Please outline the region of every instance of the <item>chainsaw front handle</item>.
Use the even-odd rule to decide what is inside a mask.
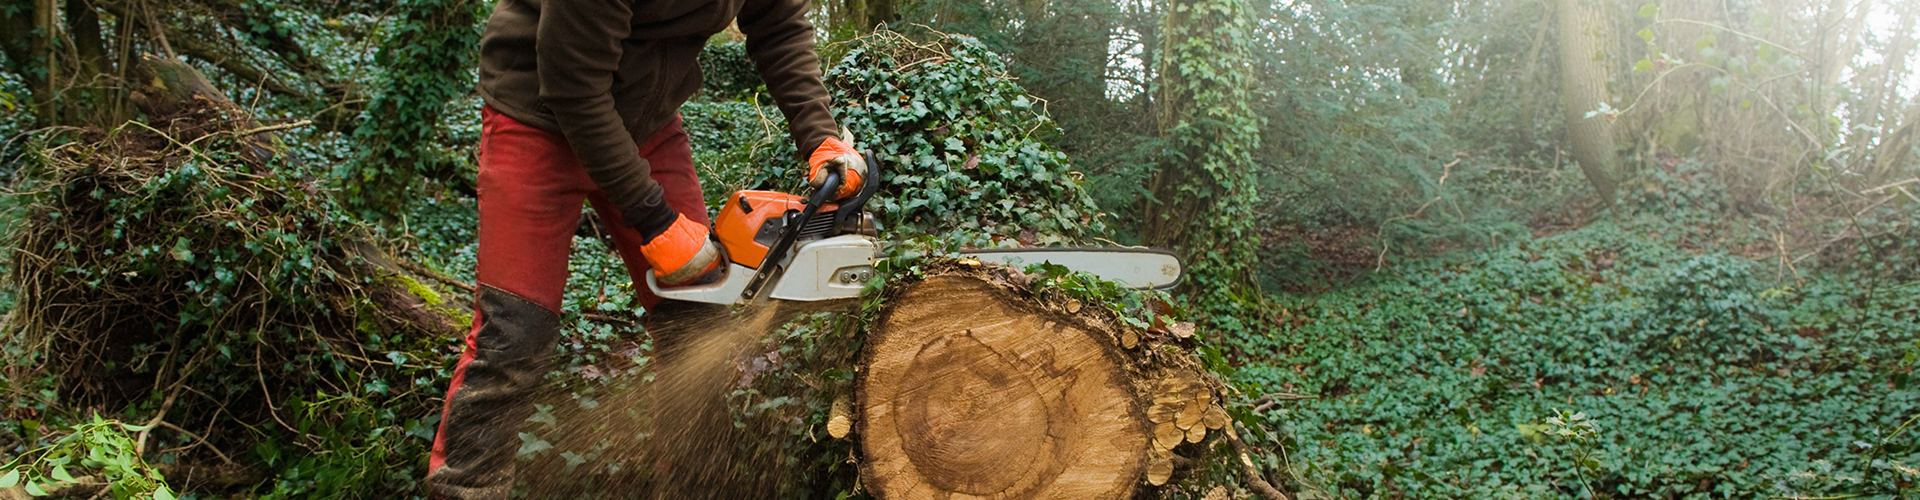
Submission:
[[[822,206],[827,203],[840,188],[843,181],[842,171],[838,169],[829,169],[821,185],[815,189],[802,211],[793,218],[782,230],[774,245],[770,247],[760,265],[739,298],[739,304],[751,303],[775,274],[775,269],[794,245],[801,231]],[[863,192],[868,190],[863,187]]]

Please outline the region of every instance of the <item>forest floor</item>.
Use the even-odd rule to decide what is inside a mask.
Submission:
[[[1400,262],[1324,292],[1276,294],[1278,331],[1217,339],[1237,367],[1230,377],[1250,399],[1265,395],[1259,418],[1284,437],[1286,456],[1274,456],[1311,488],[1337,497],[1470,498],[1805,496],[1871,481],[1912,485],[1920,454],[1913,434],[1901,432],[1920,411],[1920,390],[1907,383],[1920,337],[1920,282],[1885,278],[1872,273],[1808,270],[1797,280],[1772,266],[1702,242],[1697,230],[1656,217],[1620,217],[1488,248]],[[605,345],[615,332],[577,312],[626,304],[624,272],[603,244],[585,236],[576,241],[565,346],[574,362],[554,373],[592,376],[593,345]],[[457,276],[471,269],[472,247],[458,228],[471,223],[471,206],[457,199],[416,210],[415,226],[424,227],[417,257]]]

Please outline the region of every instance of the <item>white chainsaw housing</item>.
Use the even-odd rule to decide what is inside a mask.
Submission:
[[[873,265],[877,247],[873,238],[859,235],[844,235],[803,243],[784,263],[783,270],[773,278],[773,284],[763,290],[759,299],[769,297],[782,300],[803,301],[819,301],[857,297],[874,272]],[[647,287],[661,298],[706,303],[731,304],[739,300],[756,270],[730,262],[723,280],[712,284],[662,289],[650,272],[646,277]]]

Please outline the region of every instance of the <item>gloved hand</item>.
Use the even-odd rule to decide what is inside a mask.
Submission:
[[[717,280],[719,267],[724,258],[723,248],[709,237],[710,232],[708,228],[681,215],[676,215],[676,219],[668,229],[644,243],[640,251],[651,266],[660,287],[674,287],[701,284]]]
[[[856,196],[863,185],[867,164],[851,144],[851,134],[843,134],[843,138],[828,138],[809,156],[809,183],[817,188],[823,185],[828,172],[837,170],[842,172],[842,183],[834,196],[834,200],[842,200]]]

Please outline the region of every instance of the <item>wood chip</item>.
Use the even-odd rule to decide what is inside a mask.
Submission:
[[[1173,324],[1168,327],[1169,332],[1178,337],[1183,339],[1190,338],[1195,334],[1195,325],[1190,322],[1179,322]]]
[[[833,401],[830,412],[830,418],[826,425],[829,435],[837,439],[845,438],[850,433],[852,425],[851,418],[851,400],[845,395],[841,395]]]
[[[1205,411],[1202,417],[1202,422],[1206,428],[1213,429],[1220,429],[1226,426],[1230,420],[1228,414],[1219,405],[1211,405]]]
[[[962,258],[957,261],[959,264],[971,267],[977,267],[981,265],[981,261],[971,258]]]
[[[1217,485],[1211,490],[1210,490],[1202,500],[1232,500],[1229,491],[1223,486]]]
[[[1083,304],[1078,299],[1070,299],[1063,305],[1066,311],[1071,314],[1076,314],[1083,308]]]
[[[1181,442],[1184,438],[1184,432],[1172,423],[1163,423],[1155,425],[1155,440],[1154,444],[1156,449],[1162,451],[1168,451]]]
[[[1138,346],[1139,340],[1138,334],[1130,330],[1121,333],[1120,342],[1123,348],[1128,349],[1132,349]]]
[[[1186,429],[1185,436],[1186,441],[1192,443],[1199,443],[1205,438],[1207,431],[1207,427],[1195,425],[1197,426]]]
[[[1206,407],[1204,404],[1196,404],[1190,401],[1181,410],[1177,416],[1175,422],[1182,429],[1188,429],[1199,425],[1202,421]]]
[[[1147,480],[1149,484],[1156,486],[1164,485],[1170,479],[1174,469],[1170,456],[1164,452],[1153,454],[1149,461],[1147,473]]]
[[[1177,418],[1179,406],[1173,404],[1159,403],[1155,403],[1148,409],[1147,414],[1150,422],[1157,424],[1173,422]]]
[[[1179,371],[1161,381],[1157,393],[1163,396],[1177,398],[1183,401],[1190,399],[1197,384],[1190,373]]]

